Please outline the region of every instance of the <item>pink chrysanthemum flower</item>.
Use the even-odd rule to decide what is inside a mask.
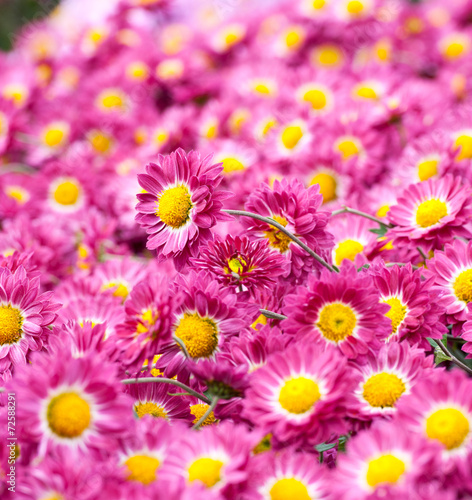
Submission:
[[[466,320],[463,326],[463,331],[462,329],[461,338],[466,341],[462,346],[462,350],[467,353],[466,358],[472,358],[472,305],[467,306],[468,311],[466,316]]]
[[[144,227],[149,235],[147,247],[152,250],[157,250],[159,258],[163,259],[173,256],[175,265],[180,269],[187,261],[188,257],[196,255],[198,247],[201,243],[212,239],[211,228],[219,221],[233,219],[222,211],[222,201],[229,197],[227,192],[215,191],[222,178],[222,165],[212,165],[210,156],[201,159],[199,154],[193,151],[187,154],[180,149],[166,157],[158,156],[158,164],[151,163],[146,166],[146,174],[139,174],[138,179],[141,186],[146,192],[138,195],[137,215],[136,219],[140,225]]]
[[[127,392],[134,401],[133,406],[133,410],[140,419],[146,415],[150,415],[155,418],[161,418],[169,420],[180,419],[190,421],[191,417],[189,407],[184,398],[169,395],[168,392],[177,393],[182,392],[177,388],[171,388],[176,390],[169,391],[169,385],[162,383],[139,383],[128,385]]]
[[[291,498],[298,499],[307,499],[327,500],[331,498],[329,493],[330,489],[325,470],[319,466],[318,459],[315,454],[299,453],[287,449],[279,453],[268,452],[259,454],[252,458],[248,466],[249,476],[247,490],[244,495],[248,500],[285,499]]]
[[[458,236],[468,238],[472,236],[466,225],[472,216],[472,202],[469,186],[462,186],[462,178],[447,175],[439,179],[430,179],[424,182],[409,186],[398,199],[398,204],[390,208],[387,215],[389,222],[395,226],[387,235],[392,235],[395,239],[394,244],[409,244],[414,246],[421,245],[425,250],[440,248],[447,242]]]
[[[225,498],[234,498],[235,489],[247,478],[246,467],[250,452],[257,444],[261,437],[259,432],[249,433],[244,425],[235,425],[228,422],[224,422],[216,426],[206,426],[197,433],[189,431],[181,434],[179,439],[174,440],[175,446],[160,470],[161,478],[175,481],[183,480],[189,484],[193,483],[205,485],[211,491],[217,491]]]
[[[298,343],[289,347],[282,353],[273,354],[268,360],[266,365],[258,369],[253,375],[244,402],[244,416],[264,431],[270,432],[281,442],[295,439],[314,444],[319,444],[333,433],[341,434],[346,429],[343,419],[346,415],[350,392],[354,382],[347,370],[347,361],[333,347]]]
[[[152,360],[154,356],[160,352],[162,346],[171,340],[172,326],[175,320],[175,308],[179,301],[179,296],[170,294],[168,290],[168,281],[166,277],[155,274],[151,274],[148,280],[142,282],[135,286],[125,304],[125,319],[117,327],[117,346],[122,352],[120,356],[121,363],[128,368],[139,371],[147,358]]]
[[[440,321],[440,317],[444,313],[444,309],[441,305],[442,299],[438,298],[438,293],[433,286],[433,278],[426,280],[422,279],[422,274],[421,270],[414,270],[409,264],[405,266],[394,266],[387,269],[384,265],[372,266],[372,270],[375,284],[380,294],[380,302],[390,305],[390,310],[384,314],[391,320],[391,332],[386,341],[406,341],[413,346],[417,345],[424,349],[429,349],[429,343],[427,338],[440,339],[447,330],[444,324]]]
[[[416,385],[409,396],[402,399],[398,406],[399,421],[406,429],[410,436],[420,434],[430,441],[441,445],[442,451],[438,454],[442,461],[441,469],[446,475],[458,473],[458,477],[468,481],[472,473],[472,380],[459,370],[448,372],[440,370],[435,370],[432,376]]]
[[[75,359],[68,350],[68,345],[64,344],[60,355],[36,355],[33,365],[24,367],[16,375],[7,388],[9,392],[14,392],[23,403],[17,407],[17,424],[25,441],[39,444],[39,455],[47,454],[49,449],[65,447],[71,452],[86,452],[92,450],[114,449],[118,438],[122,437],[127,427],[130,416],[129,405],[117,382],[117,372],[115,366],[92,354]]]
[[[339,456],[338,461],[338,466],[332,477],[331,485],[336,498],[342,500],[355,498],[359,500],[373,500],[384,498],[399,500],[407,498],[422,498],[414,494],[422,480],[437,471],[437,461],[438,447],[434,444],[430,444],[423,438],[417,434],[407,432],[398,422],[392,423],[385,422],[359,434],[347,443],[347,453]]]
[[[283,322],[286,332],[308,341],[336,345],[348,358],[355,358],[360,354],[366,354],[369,348],[375,348],[379,346],[379,340],[384,340],[391,332],[390,320],[384,315],[388,312],[388,305],[379,303],[379,295],[374,286],[372,277],[364,272],[358,272],[355,266],[349,261],[345,261],[341,267],[340,273],[331,273],[327,270],[322,272],[319,280],[312,276],[308,278],[307,286],[298,287],[296,292],[287,296],[284,312],[289,318]]]
[[[28,278],[26,270],[20,265],[14,273],[5,267],[0,267],[0,378],[5,381],[10,378],[14,367],[27,364],[31,352],[41,350],[47,343],[50,332],[48,328],[56,318],[56,312],[60,308],[60,304],[51,302],[52,292],[40,293],[39,278]]]
[[[362,376],[353,392],[357,403],[353,413],[356,418],[364,420],[369,420],[379,416],[390,416],[396,412],[397,403],[401,398],[410,393],[413,386],[421,379],[431,374],[433,366],[433,360],[431,356],[426,358],[423,350],[412,348],[406,343],[399,344],[394,342],[385,345],[377,352],[372,352],[367,355],[366,364],[351,362],[352,368]]]
[[[444,307],[447,319],[447,323],[452,324],[463,323],[467,318],[467,304],[472,301],[472,242],[466,243],[457,239],[446,245],[443,251],[436,251],[433,258],[427,261],[427,268],[434,277],[434,284],[432,288],[439,293],[437,302],[440,306]]]
[[[326,229],[330,213],[319,210],[323,202],[323,197],[319,192],[319,186],[315,185],[306,189],[301,182],[295,179],[288,181],[284,179],[280,181],[276,180],[271,188],[267,184],[263,184],[251,194],[245,206],[246,210],[272,219],[284,226],[313,250],[322,256],[329,259],[329,251],[333,245],[333,237]],[[290,275],[292,279],[301,279],[303,269],[308,272],[314,265],[318,266],[310,256],[287,236],[276,228],[264,222],[250,218],[244,217],[240,220],[246,228],[250,238],[266,238],[269,242],[270,246],[286,256],[290,262]]]
[[[223,240],[219,239],[209,243],[198,259],[192,259],[192,263],[198,268],[210,272],[221,283],[230,287],[235,291],[242,287],[242,290],[248,290],[252,292],[256,289],[269,289],[276,284],[277,277],[285,274],[289,267],[287,261],[280,253],[270,249],[268,241],[250,241],[246,236],[236,237],[228,236]]]
[[[176,290],[180,291],[183,295],[183,301],[178,310],[176,320],[173,327],[173,335],[179,339],[184,345],[191,360],[196,361],[206,358],[213,358],[232,337],[239,334],[251,325],[258,313],[258,309],[256,305],[238,300],[238,296],[212,279],[211,275],[205,272],[196,273],[192,271],[188,276],[179,276],[174,285]],[[187,361],[183,350],[175,341],[161,349],[162,356],[158,362],[166,366],[166,376],[173,376],[180,371]]]

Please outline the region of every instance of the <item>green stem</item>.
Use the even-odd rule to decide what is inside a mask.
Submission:
[[[448,350],[444,345],[441,340],[436,339],[435,341],[443,352],[448,356],[450,357],[452,362],[465,371],[469,374],[472,375],[472,369],[465,364],[463,363]]]
[[[375,222],[382,226],[392,227],[390,224],[386,223],[380,219],[367,213],[354,209],[347,207],[344,206],[342,209],[331,212],[331,216],[334,216],[345,213],[348,213],[360,216]]]
[[[186,358],[189,359],[190,357],[185,344],[181,339],[175,336],[172,337],[181,348]]]
[[[298,238],[284,227],[284,226],[272,219],[254,213],[238,210],[224,209],[225,212],[231,215],[249,217],[266,223],[278,229],[307,252],[310,255],[322,265],[330,271],[332,272],[336,272],[334,268],[315,252],[311,249]]]
[[[214,399],[212,400],[210,405],[206,412],[204,413],[200,419],[196,422],[192,428],[192,430],[195,430],[199,428],[205,421],[214,409],[219,401],[219,397],[214,397]]]
[[[162,377],[144,377],[140,378],[125,379],[120,382],[127,385],[131,384],[146,383],[166,383],[174,385],[183,389],[192,395],[203,401],[208,404],[212,403],[207,397],[194,390],[188,386],[176,380]]]
[[[287,316],[282,315],[274,312],[263,309],[259,309],[260,313],[266,317],[271,319],[282,320],[287,319]]]

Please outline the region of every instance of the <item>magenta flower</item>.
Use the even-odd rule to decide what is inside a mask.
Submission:
[[[191,151],[187,155],[181,148],[166,157],[158,156],[158,164],[151,163],[146,166],[146,174],[138,174],[138,180],[145,193],[138,195],[138,200],[136,220],[149,234],[147,248],[157,251],[158,257],[163,260],[172,256],[177,267],[182,268],[190,256],[195,256],[201,243],[212,239],[211,228],[219,221],[233,220],[230,216],[221,211],[223,201],[229,197],[229,193],[215,190],[222,179],[222,165],[212,164],[210,155],[201,160],[199,153]]]

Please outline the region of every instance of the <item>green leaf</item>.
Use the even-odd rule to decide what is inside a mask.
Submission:
[[[388,229],[388,228],[386,225],[382,224],[381,225],[379,224],[380,227],[379,228],[369,229],[369,231],[382,237],[387,233]]]
[[[438,346],[438,345],[433,339],[429,338],[427,338],[427,339],[429,343],[433,348],[437,348]]]
[[[317,445],[316,444],[315,448],[318,452],[323,453],[321,452],[327,451],[335,447],[336,447],[337,443],[325,443]]]
[[[435,364],[437,365],[445,361],[450,361],[453,359],[452,358],[444,353],[438,345],[434,350],[435,360]]]

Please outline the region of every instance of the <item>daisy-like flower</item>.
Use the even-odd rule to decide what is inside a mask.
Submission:
[[[447,474],[458,472],[461,478],[469,478],[472,471],[472,403],[470,396],[472,388],[472,381],[461,370],[453,370],[449,372],[435,370],[432,376],[418,383],[413,389],[411,395],[402,399],[398,406],[398,413],[400,421],[410,433],[419,433],[431,441],[440,443],[442,450],[440,454],[442,461],[442,469]]]
[[[285,227],[316,252],[326,257],[332,245],[332,236],[326,229],[330,213],[319,210],[323,202],[323,197],[319,192],[319,186],[315,185],[306,189],[301,182],[295,179],[291,181],[284,179],[280,181],[276,180],[271,188],[267,184],[263,184],[251,194],[245,206],[246,210],[272,219]],[[294,279],[301,278],[303,270],[311,269],[315,264],[305,251],[297,245],[287,236],[276,228],[264,222],[244,216],[241,221],[247,230],[250,238],[264,238],[268,240],[270,246],[286,256],[290,263],[290,277]]]
[[[32,365],[23,367],[9,384],[8,391],[15,392],[23,404],[17,408],[17,422],[25,441],[39,444],[39,454],[42,456],[55,447],[66,448],[71,452],[85,452],[92,449],[109,449],[115,447],[118,439],[123,436],[130,418],[129,405],[117,382],[117,371],[115,366],[92,354],[77,358],[73,357],[65,342],[59,354],[36,356]]]
[[[211,491],[213,490],[219,492],[226,498],[236,498],[230,494],[247,478],[246,466],[249,458],[249,453],[256,445],[261,438],[260,432],[249,433],[245,426],[224,422],[216,426],[206,426],[197,433],[182,433],[179,439],[175,440],[172,454],[170,454],[159,472],[163,479],[178,481],[182,479],[188,484],[195,483],[206,486]]]
[[[461,338],[466,341],[462,346],[462,350],[467,353],[466,358],[472,358],[472,307],[468,305],[468,311],[466,316],[466,320],[463,326],[463,329],[461,334]]]
[[[352,389],[354,380],[347,370],[347,361],[332,346],[309,345],[302,343],[296,343],[288,348],[282,353],[276,353],[269,357],[266,365],[260,368],[253,374],[244,402],[244,416],[265,432],[270,432],[281,442],[295,439],[314,444],[321,443],[333,433],[340,434],[346,429],[342,418],[346,416],[349,399],[347,395]]]
[[[0,267],[0,379],[5,380],[11,378],[14,367],[27,364],[31,352],[41,350],[48,342],[49,331],[48,326],[53,323],[60,305],[52,301],[52,292],[40,293],[39,277],[30,279],[24,267],[20,266],[13,272],[6,267]]]
[[[397,402],[404,396],[410,393],[412,388],[418,381],[432,373],[433,361],[431,356],[426,358],[423,350],[412,348],[406,343],[391,342],[385,345],[377,352],[369,353],[365,364],[350,362],[353,369],[361,374],[361,378],[356,387],[354,393],[357,403],[354,413],[356,418],[370,420],[379,416],[388,416],[395,413]]]
[[[466,243],[457,239],[445,245],[444,251],[436,251],[433,258],[427,261],[428,270],[434,277],[434,284],[432,288],[439,293],[437,302],[440,306],[444,307],[447,318],[447,323],[455,325],[458,324],[455,330],[461,327],[459,325],[467,319],[467,307],[468,303],[472,302],[472,242]]]
[[[215,241],[209,243],[198,259],[192,259],[192,263],[198,268],[208,271],[221,283],[236,291],[240,287],[253,293],[255,289],[269,289],[276,284],[277,277],[285,274],[289,268],[286,260],[280,253],[269,248],[269,241],[250,241],[246,236],[236,237],[227,234],[224,240],[219,238]]]
[[[187,400],[190,406],[190,412],[193,418],[192,424],[196,424],[201,418],[206,413],[210,406],[209,404],[203,403],[198,399],[192,396],[188,396]],[[201,427],[212,425],[219,421],[216,419],[214,411],[211,411],[209,415],[205,420],[200,426]]]
[[[139,174],[138,179],[141,186],[146,192],[138,195],[137,215],[136,219],[140,225],[146,229],[149,235],[147,247],[152,250],[157,250],[158,258],[165,259],[173,255],[175,265],[180,269],[187,261],[188,257],[195,256],[201,243],[212,239],[211,229],[218,221],[233,220],[230,216],[221,211],[223,201],[230,195],[226,192],[215,190],[222,179],[222,165],[212,165],[210,155],[201,160],[200,155],[193,151],[187,154],[180,149],[166,157],[158,156],[158,164],[151,163],[146,166],[146,174]]]
[[[206,272],[196,273],[192,271],[186,276],[179,276],[173,286],[183,294],[183,301],[178,309],[173,328],[173,335],[183,343],[191,360],[196,361],[206,358],[213,358],[222,348],[232,336],[238,335],[250,326],[258,314],[258,309],[256,305],[245,302],[239,301],[237,295],[233,294],[230,289],[223,287]],[[175,341],[162,348],[159,362],[166,366],[166,376],[173,376],[180,371],[187,361],[183,350]]]
[[[390,305],[390,310],[384,314],[390,319],[392,325],[391,332],[386,341],[405,341],[413,346],[417,345],[424,349],[429,349],[429,343],[427,338],[440,339],[447,330],[440,317],[444,314],[444,308],[441,304],[442,300],[439,293],[433,286],[434,278],[422,279],[422,272],[418,270],[413,270],[410,264],[403,266],[394,266],[387,269],[384,265],[372,266],[374,282],[380,294],[380,302]]]
[[[415,494],[422,478],[431,476],[437,469],[437,461],[438,447],[434,444],[430,444],[423,438],[417,434],[408,432],[397,422],[389,423],[385,422],[359,434],[348,442],[346,454],[339,456],[337,468],[330,483],[337,499],[346,500],[353,498],[364,500],[383,498],[399,500],[407,498],[419,498]]]
[[[385,316],[389,309],[387,304],[379,303],[379,295],[374,285],[372,277],[364,272],[359,272],[351,262],[345,261],[340,269],[340,273],[333,273],[322,271],[319,279],[309,276],[307,286],[297,287],[296,292],[286,296],[284,312],[288,317],[284,322],[285,331],[309,342],[332,344],[338,347],[348,358],[355,358],[360,354],[366,354],[369,348],[380,347],[379,340],[384,340],[391,332],[390,320]]]
[[[440,179],[430,179],[424,182],[409,186],[398,199],[397,205],[391,207],[387,215],[389,222],[395,226],[386,235],[393,236],[398,244],[409,244],[413,246],[421,245],[427,250],[440,248],[454,237],[463,237],[468,238],[472,236],[465,226],[472,216],[472,201],[469,187],[461,185],[462,181],[460,177],[454,178],[450,174]]]
[[[328,483],[325,470],[320,467],[316,455],[305,453],[296,453],[288,449],[278,453],[269,452],[257,455],[251,460],[248,466],[249,477],[246,495],[249,500],[284,500],[290,498],[308,500],[326,500],[330,499]]]
[[[127,391],[134,401],[133,406],[133,410],[139,418],[143,418],[146,414],[156,418],[161,418],[169,420],[181,419],[190,421],[191,417],[189,407],[186,401],[181,397],[176,397],[169,395],[169,385],[161,383],[139,383],[135,384],[131,384],[127,386]],[[177,387],[171,392],[176,393],[180,392]]]

